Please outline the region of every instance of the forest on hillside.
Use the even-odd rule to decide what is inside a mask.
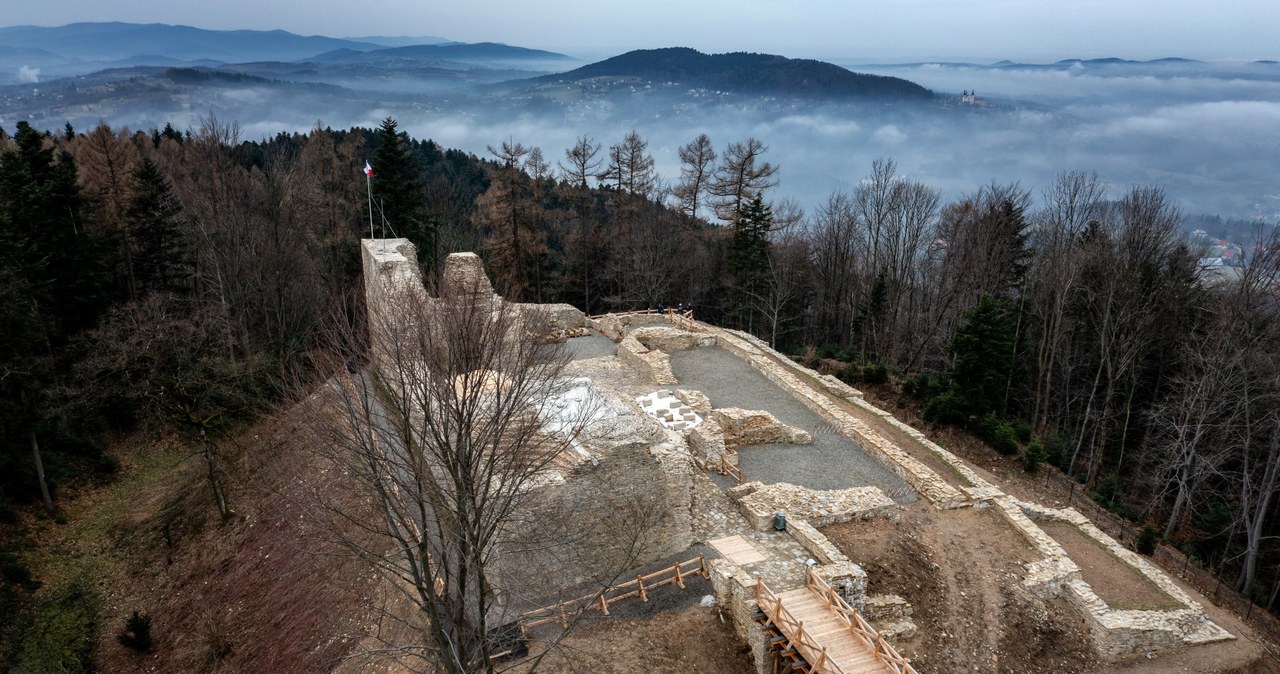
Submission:
[[[1144,186],[1109,194],[1095,175],[1066,170],[1039,195],[1016,184],[992,184],[948,203],[931,187],[900,175],[889,158],[874,162],[863,181],[808,209],[770,197],[780,175],[760,141],[746,137],[717,148],[704,134],[680,149],[680,176],[658,176],[644,138],[634,132],[614,142],[581,137],[573,147],[544,150],[508,140],[482,158],[405,135],[390,118],[379,129],[316,130],[255,141],[241,139],[235,125],[208,118],[196,129],[38,131],[22,122],[0,137],[0,515],[13,523],[17,508],[56,507],[59,494],[84,480],[109,480],[115,468],[104,443],[128,433],[173,433],[203,457],[216,490],[217,440],[280,401],[286,379],[311,368],[311,357],[332,320],[360,318],[358,241],[370,231],[363,166],[371,162],[375,233],[411,238],[428,275],[449,252],[475,250],[484,257],[497,291],[514,301],[571,303],[589,313],[682,304],[702,320],[751,332],[802,361],[870,386],[892,381],[935,423],[968,427],[999,451],[1022,456],[1029,470],[1047,461],[1079,481],[1100,503],[1155,530],[1266,606],[1272,602],[1280,567],[1274,497],[1280,486],[1280,239],[1273,228],[1258,230],[1240,265],[1205,273],[1198,244],[1181,232],[1179,212],[1160,188]],[[6,594],[31,585],[16,556],[4,550]]]

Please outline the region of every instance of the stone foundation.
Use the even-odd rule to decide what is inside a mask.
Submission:
[[[761,485],[736,498],[741,511],[753,528],[762,532],[773,528],[774,512],[784,512],[789,520],[796,519],[804,520],[813,526],[821,526],[871,517],[884,509],[894,506],[894,502],[877,487],[863,487],[838,490],[814,490],[784,483]]]

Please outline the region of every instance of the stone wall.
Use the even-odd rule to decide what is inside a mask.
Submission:
[[[1009,520],[1046,558],[1042,561],[1028,565],[1029,575],[1024,584],[1042,597],[1063,597],[1086,619],[1095,648],[1104,655],[1118,655],[1235,638],[1205,617],[1203,608],[1166,575],[1140,556],[1124,547],[1073,509],[1054,509],[1008,497],[1000,497],[997,501]],[[1130,566],[1184,608],[1164,611],[1144,610],[1116,610],[1107,605],[1081,577],[1078,566],[1068,557],[1065,549],[1040,528],[1034,521],[1056,521],[1071,524],[1121,562]]]
[[[719,424],[724,434],[724,445],[732,451],[745,446],[765,444],[813,444],[813,439],[809,432],[780,423],[770,412],[757,410],[745,410],[737,408],[721,408],[712,410],[708,416]]]
[[[784,512],[789,520],[794,519],[804,520],[813,526],[821,526],[870,517],[895,504],[879,488],[870,486],[836,490],[815,490],[785,483],[763,485],[756,482],[754,488],[730,493],[738,503],[740,510],[754,529],[761,531],[772,529],[774,512]]]
[[[707,561],[710,579],[718,604],[729,610],[736,633],[751,649],[752,658],[755,663],[758,674],[766,674],[772,671],[772,661],[761,627],[751,618],[758,608],[755,594],[758,581],[752,575],[725,559],[714,559]]]
[[[659,385],[669,385],[676,384],[677,380],[671,370],[669,356],[661,350],[651,350],[637,339],[634,334],[628,334],[618,343],[617,356],[640,371],[649,373],[655,383]]]
[[[716,337],[712,334],[704,332],[691,332],[676,328],[664,326],[647,326],[634,329],[630,332],[638,341],[650,349],[661,350],[668,352],[688,350],[708,346],[714,346],[717,342]]]
[[[707,419],[696,427],[686,430],[685,435],[688,446],[693,458],[703,470],[715,470],[719,472],[722,460],[732,465],[737,465],[738,458],[736,452],[729,452],[726,448],[723,431],[715,420]]]

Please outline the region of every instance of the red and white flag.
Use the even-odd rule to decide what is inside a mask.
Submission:
[[[369,163],[368,164],[367,160],[364,169],[364,173],[365,171],[366,175],[371,177],[373,172],[373,170]]]

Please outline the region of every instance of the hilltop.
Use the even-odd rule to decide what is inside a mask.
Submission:
[[[534,78],[533,82],[583,81],[603,77],[631,77],[660,82],[672,82],[691,87],[728,90],[749,94],[784,95],[830,99],[846,98],[910,100],[930,100],[934,94],[927,89],[902,78],[857,73],[831,63],[807,59],[793,59],[778,55],[740,52],[721,54],[707,54],[688,48],[665,48],[632,51],[560,74]]]

